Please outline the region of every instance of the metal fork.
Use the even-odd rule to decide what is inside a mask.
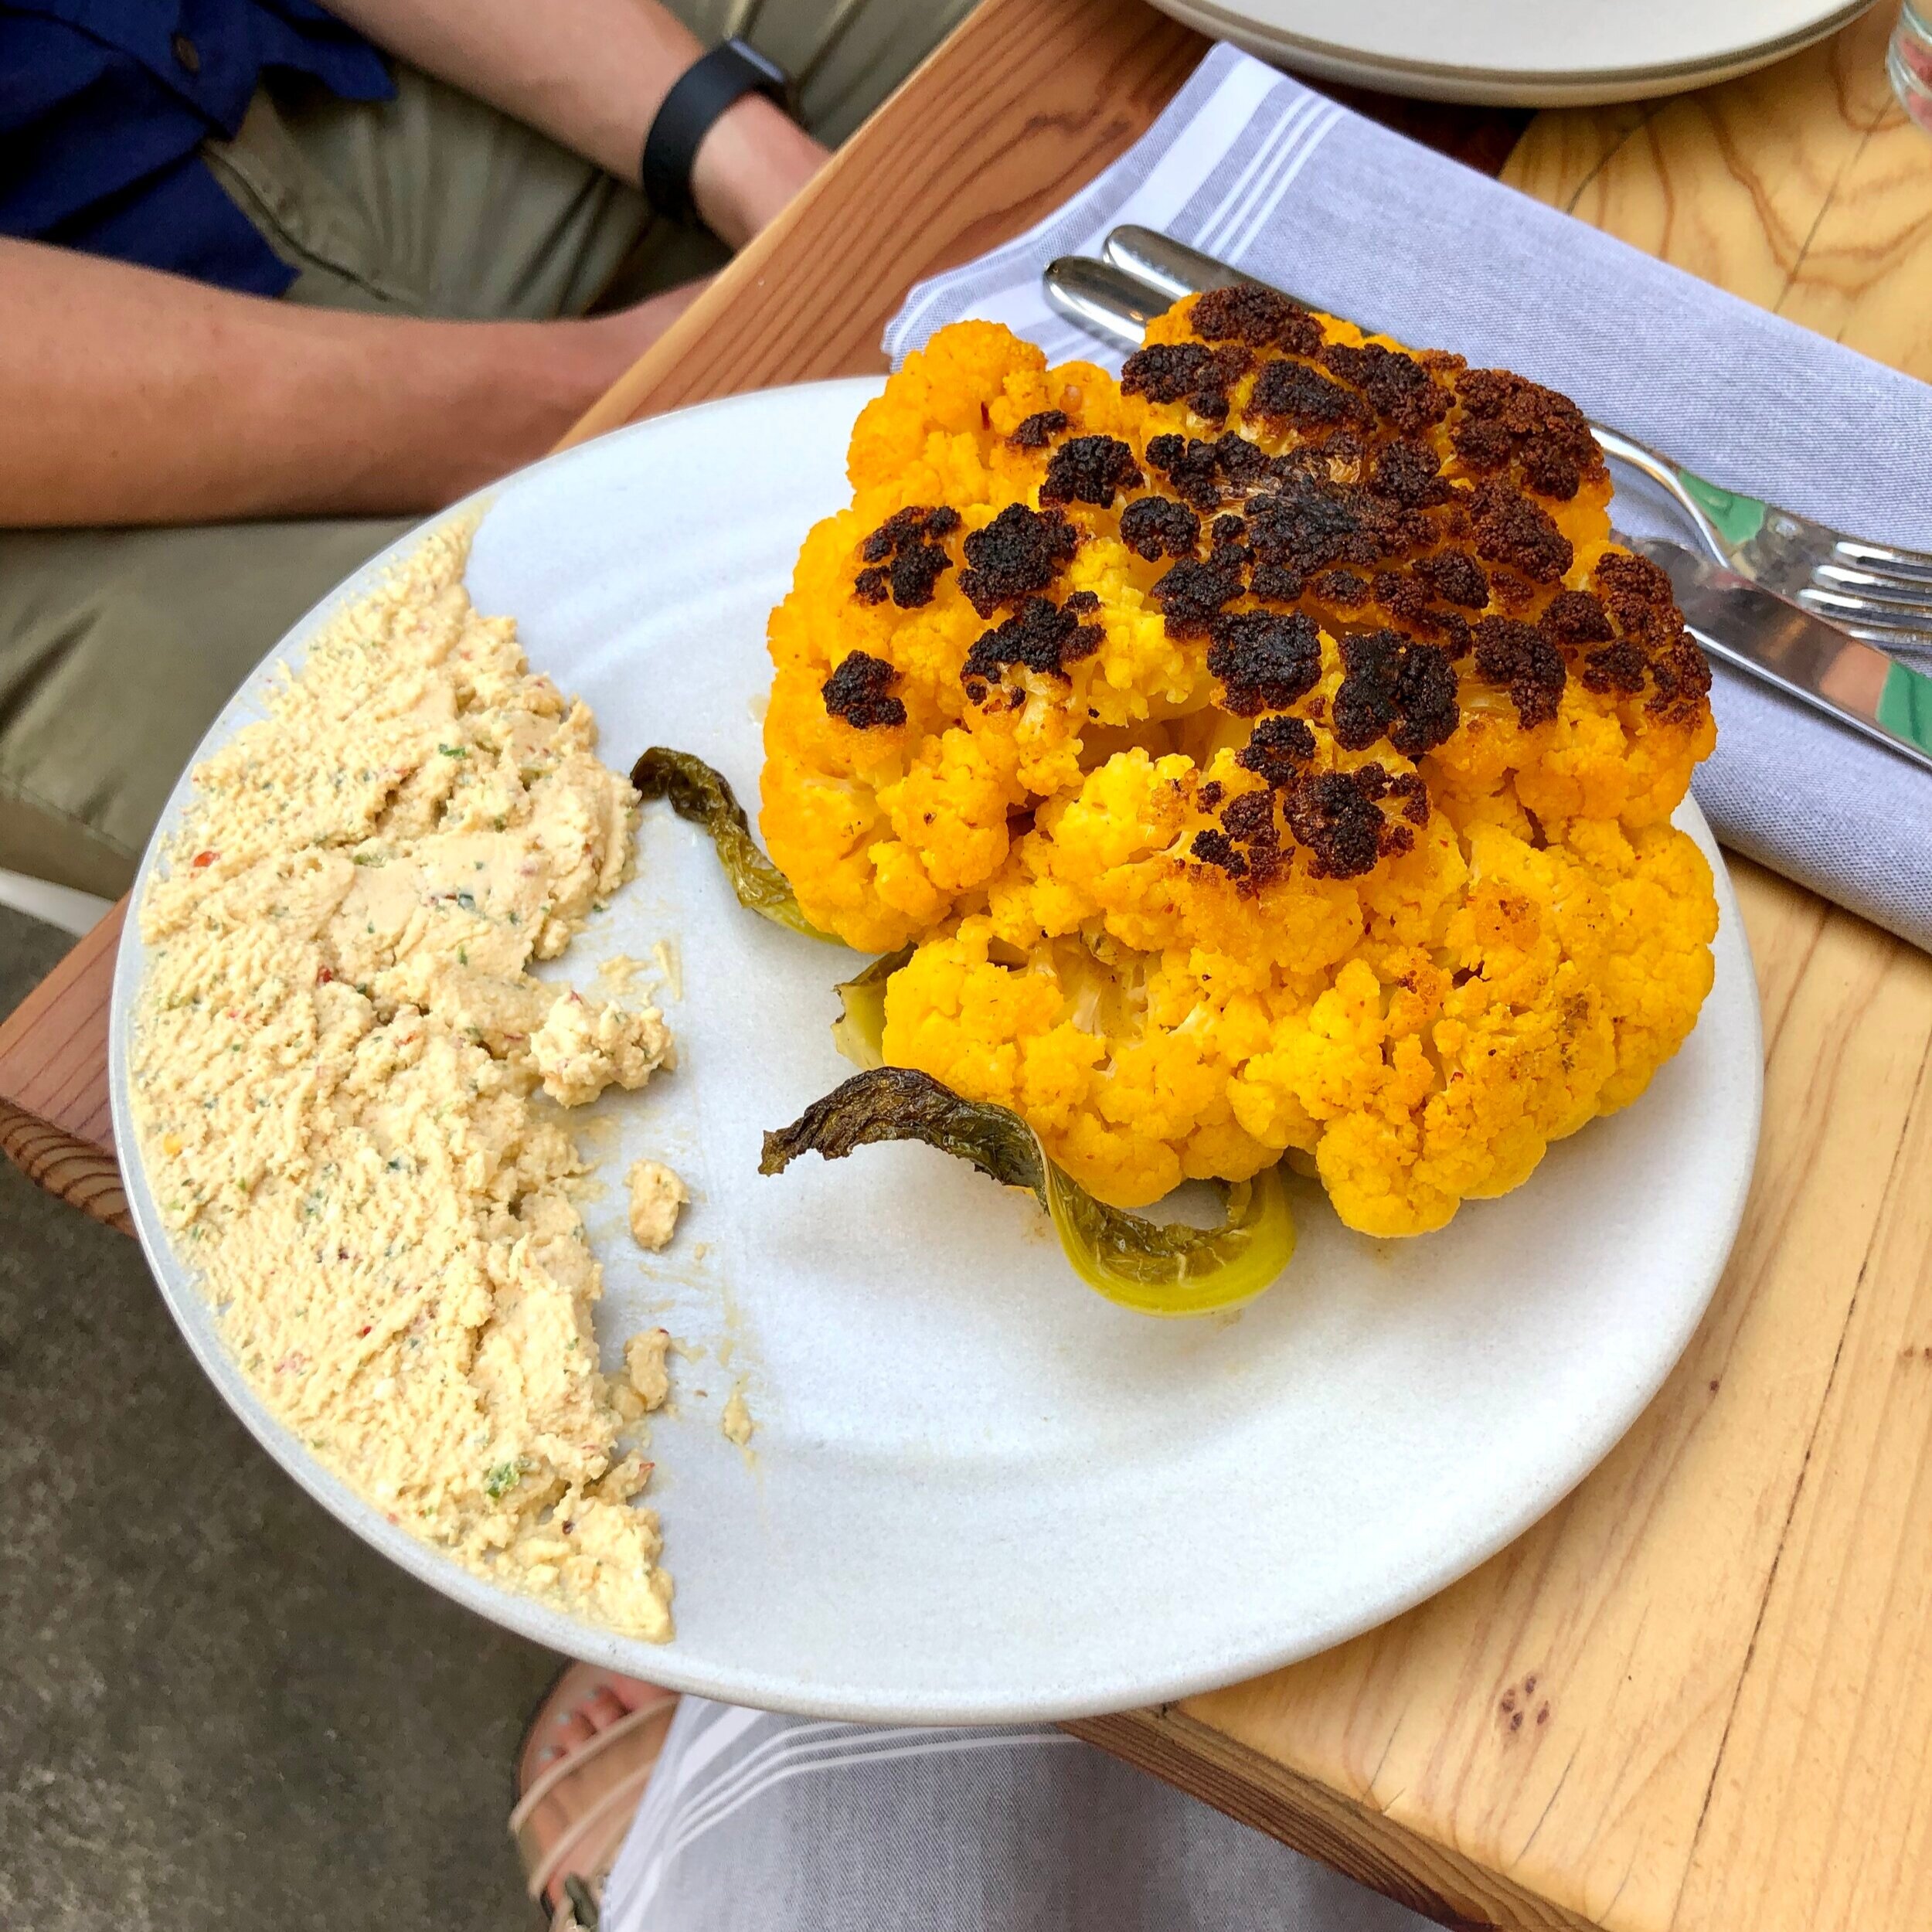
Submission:
[[[1932,646],[1932,554],[1872,543],[1773,505],[1722,488],[1617,430],[1594,422],[1590,427],[1607,455],[1641,472],[1667,492],[1716,562],[1813,612],[1854,636],[1880,645]],[[1066,257],[1049,272],[1049,293],[1079,320],[1124,341],[1122,310],[1131,304],[1143,322],[1182,296],[1231,283],[1265,286],[1257,279],[1145,226],[1124,226],[1111,231],[1105,246],[1106,264]],[[1101,285],[1109,265],[1124,280]]]

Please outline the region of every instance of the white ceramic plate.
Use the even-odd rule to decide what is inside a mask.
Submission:
[[[1421,98],[1536,107],[1616,101],[1682,91],[1747,73],[1813,43],[1862,12],[1871,0],[1357,0],[1342,8],[1328,0],[1155,0],[1163,9],[1213,36],[1227,39],[1299,73]]]
[[[678,1414],[653,1430],[679,1634],[664,1648],[621,1639],[483,1582],[395,1528],[317,1464],[233,1368],[191,1272],[171,1246],[137,1158],[127,1095],[128,1024],[145,958],[132,920],[117,963],[112,1047],[114,1118],[136,1225],[177,1321],[223,1394],[288,1471],[360,1535],[439,1590],[553,1648],[732,1701],[885,1721],[993,1720],[1117,1709],[1185,1693],[1298,1658],[1372,1625],[1447,1584],[1519,1533],[1582,1478],[1636,1417],[1685,1345],[1717,1280],[1740,1213],[1757,1141],[1760,1052],[1753,980],[1729,882],[1694,806],[1683,819],[1716,865],[1722,913],[1716,985],[1692,1039],[1638,1104],[1556,1148],[1529,1185],[1416,1243],[1374,1243],[1342,1230],[1315,1186],[1294,1184],[1301,1247],[1282,1283],[1233,1321],[1164,1323],[1118,1310],[1074,1280],[1035,1209],[927,1148],[898,1145],[759,1177],[759,1137],[846,1076],[827,1032],[854,954],[792,936],[736,906],[706,840],[659,805],[645,814],[639,878],[550,970],[588,985],[596,959],[674,939],[683,966],[678,1073],[591,1108],[584,1143],[613,1184],[586,1212],[607,1281],[597,1326],[613,1369],[624,1337],[658,1320],[712,1352],[678,1369]],[[809,523],[843,501],[846,436],[873,383],[844,381],[730,400],[623,430],[536,465],[498,487],[477,536],[468,584],[481,610],[515,615],[532,661],[594,706],[611,764],[662,742],[700,753],[756,798],[765,623]],[[665,1155],[691,1182],[696,1201],[668,1254],[645,1257],[623,1231],[621,1172],[642,1152]],[[758,1430],[748,1460],[722,1437],[720,1405],[740,1371]],[[213,728],[203,753],[258,715],[267,665]],[[380,559],[293,630],[270,662],[299,653],[336,600],[362,594]]]

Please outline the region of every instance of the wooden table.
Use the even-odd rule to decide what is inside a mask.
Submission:
[[[1706,1321],[1664,1391],[1600,1470],[1519,1543],[1431,1602],[1355,1642],[1269,1677],[1173,1706],[1078,1724],[1083,1735],[1448,1923],[1646,1932],[1924,1932],[1932,1912],[1932,960],[1747,862],[1733,861],[1764,1003],[1765,1127],[1754,1192],[1732,1263]],[[881,369],[879,329],[910,281],[983,250],[1041,216],[1132,141],[1192,69],[1204,43],[1132,0],[991,0],[580,426],[576,435],[742,388]],[[1540,116],[1517,144],[1525,117],[1367,104],[1549,200],[1902,366],[1932,376],[1932,148],[1888,107],[1879,72],[1882,16],[1772,73],[1672,103]],[[124,1228],[105,1103],[106,995],[118,917],[103,923],[0,1031],[0,1144],[46,1186]]]

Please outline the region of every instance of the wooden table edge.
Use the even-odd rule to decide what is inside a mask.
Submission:
[[[79,1140],[65,1130],[0,1097],[0,1149],[35,1185],[63,1202],[129,1236],[135,1233],[119,1165],[114,1152]]]
[[[1417,1912],[1460,1932],[1492,1932],[1498,1923],[1546,1932],[1600,1932],[1599,1927],[1370,1806],[1286,1767],[1207,1725],[1176,1706],[1167,1705],[1066,1722],[1061,1728]]]
[[[15,1096],[0,1094],[0,1150],[36,1185],[57,1199],[128,1235],[134,1233],[121,1174],[111,1137],[102,1143],[81,1138],[67,1127],[46,1117]],[[67,1015],[63,1005],[73,982],[115,953],[131,900],[125,896],[67,951],[0,1026],[0,1066],[28,1036],[66,1024],[74,1036],[90,1031],[104,1036],[109,1021],[107,1008]]]

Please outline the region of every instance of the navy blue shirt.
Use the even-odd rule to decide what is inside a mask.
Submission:
[[[0,0],[0,233],[41,240],[259,294],[279,295],[294,277],[223,190],[198,152],[203,139],[236,133],[264,70],[282,69],[312,77],[343,99],[386,99],[395,90],[380,54],[311,0]]]

